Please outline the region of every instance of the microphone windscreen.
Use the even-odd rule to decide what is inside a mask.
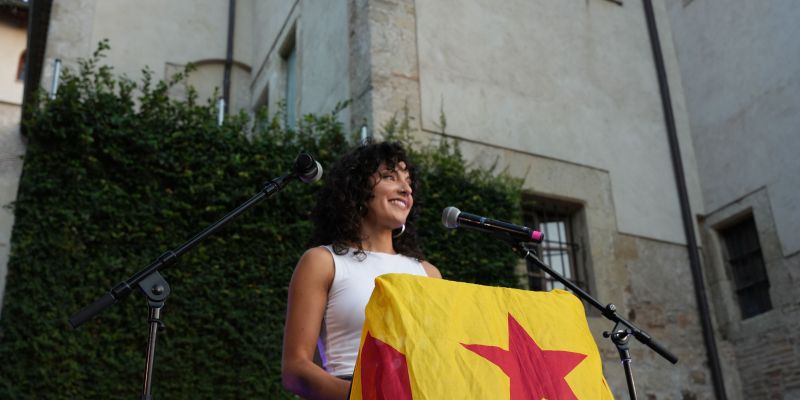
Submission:
[[[306,183],[310,183],[318,181],[322,177],[323,173],[323,169],[319,162],[314,161],[316,165],[311,171],[305,174],[301,174],[299,177],[300,180]]]
[[[459,226],[458,221],[458,217],[461,213],[459,209],[455,207],[451,206],[447,207],[443,210],[442,217],[442,221],[443,225],[447,228],[456,228]]]
[[[319,180],[322,175],[322,168],[320,164],[309,155],[301,152],[296,159],[293,168],[293,172],[299,179],[305,183],[310,183]]]

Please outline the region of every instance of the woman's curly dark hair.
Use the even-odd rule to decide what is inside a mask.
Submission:
[[[373,183],[370,178],[384,161],[391,170],[401,161],[405,163],[412,182],[411,186],[415,200],[405,223],[405,232],[393,240],[393,245],[396,252],[411,257],[423,260],[424,256],[418,245],[416,223],[419,216],[420,204],[418,198],[415,166],[409,159],[401,144],[394,142],[380,142],[360,145],[343,156],[335,163],[326,177],[324,185],[318,194],[317,202],[312,214],[312,220],[314,227],[310,245],[317,246],[331,244],[336,254],[345,254],[352,245],[357,246],[357,253],[364,254],[360,232],[362,220],[367,214],[369,201],[373,196]]]

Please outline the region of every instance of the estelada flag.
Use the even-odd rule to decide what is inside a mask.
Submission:
[[[522,400],[590,399],[595,400],[614,399],[602,374],[601,359],[585,318],[583,306],[575,296],[565,291],[539,292],[483,286],[402,274],[388,274],[377,278],[375,288],[367,306],[358,359],[354,373],[350,399],[372,400],[381,399],[403,400],[410,399],[499,399]]]

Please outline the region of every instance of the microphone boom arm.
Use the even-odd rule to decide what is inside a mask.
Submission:
[[[519,255],[534,264],[556,280],[563,284],[580,298],[588,303],[601,312],[603,316],[613,322],[621,324],[629,329],[631,334],[641,342],[649,347],[664,358],[673,364],[677,363],[678,358],[661,345],[644,331],[617,314],[615,304],[609,304],[604,306],[597,300],[585,291],[542,262],[529,250],[523,245],[513,246]]]
[[[207,237],[244,212],[266,198],[281,190],[291,181],[295,179],[308,183],[318,180],[322,173],[322,167],[308,154],[300,154],[296,160],[291,173],[264,183],[257,194],[194,236],[176,249],[165,252],[145,268],[118,284],[107,293],[69,318],[69,323],[74,329],[129,295],[134,287],[138,286],[148,300],[149,314],[149,332],[144,373],[144,380],[141,399],[152,399],[151,392],[153,367],[157,334],[163,323],[160,318],[162,309],[171,291],[169,285],[158,271],[162,268],[176,263],[179,256],[193,248]]]
[[[644,331],[631,322],[618,315],[616,306],[611,303],[605,306],[585,291],[539,260],[533,251],[529,250],[524,242],[517,243],[511,242],[514,250],[522,257],[531,262],[554,279],[561,283],[580,298],[599,310],[605,318],[616,323],[610,332],[603,332],[603,336],[612,340],[618,351],[625,374],[630,396],[633,400],[637,398],[631,366],[631,358],[628,346],[630,335],[673,364],[678,363],[678,358]]]
[[[450,206],[444,209],[442,215],[442,223],[447,228],[458,228],[462,227],[476,230],[493,235],[511,244],[514,251],[562,284],[581,299],[600,311],[603,316],[616,324],[610,332],[603,332],[604,337],[610,338],[617,348],[623,365],[630,395],[632,400],[636,400],[636,393],[630,364],[631,358],[628,346],[629,338],[632,336],[642,343],[673,364],[678,363],[678,358],[644,331],[617,314],[615,305],[610,303],[604,306],[598,301],[585,291],[539,260],[534,251],[528,249],[527,245],[533,242],[538,243],[542,242],[544,238],[542,233],[529,228],[472,214],[461,212],[458,208]]]
[[[248,209],[282,189],[293,179],[299,178],[296,170],[291,173],[274,179],[264,183],[257,194],[218,220],[207,227],[180,246],[164,253],[146,267],[112,288],[109,292],[84,308],[69,318],[69,322],[72,327],[76,328],[117,302],[128,296],[131,292],[142,280],[161,269],[176,263],[179,256],[193,248],[203,240]]]

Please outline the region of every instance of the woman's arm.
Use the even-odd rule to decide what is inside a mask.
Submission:
[[[318,247],[307,251],[297,264],[290,283],[289,289],[282,357],[282,384],[288,390],[307,399],[346,399],[350,382],[332,376],[313,362],[316,346],[327,301],[328,292],[334,276],[334,264],[332,256],[326,249]]]
[[[435,266],[430,263],[426,261],[421,261],[422,265],[426,272],[429,277],[440,278],[441,280],[442,276],[440,272]]]

